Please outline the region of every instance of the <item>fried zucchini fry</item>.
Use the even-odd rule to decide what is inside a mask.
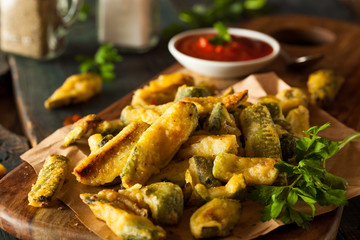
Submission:
[[[85,135],[88,131],[92,129],[96,129],[98,125],[102,120],[102,119],[95,114],[91,114],[82,118],[76,122],[74,124],[72,129],[67,135],[64,140],[64,142],[63,146],[67,147],[68,146],[75,143],[78,140]]]
[[[217,134],[233,134],[237,136],[237,137],[241,135],[241,131],[240,130],[237,126],[233,115],[229,113],[224,104],[220,103],[219,103],[214,106],[214,107],[206,123],[204,128],[210,132],[210,133]]]
[[[143,184],[154,174],[158,173],[160,169],[165,167],[170,161],[184,142],[189,138],[190,134],[194,131],[198,124],[198,116],[195,105],[191,103],[181,102],[177,102],[155,121],[142,135],[134,147],[127,161],[121,176],[123,185],[128,188],[137,183]]]
[[[149,207],[151,211],[151,216],[155,219],[157,223],[162,224],[173,225],[178,224],[182,216],[184,206],[182,189],[178,185],[168,182],[157,182],[144,187],[145,188],[141,189],[144,196],[144,201]]]
[[[301,105],[296,108],[291,110],[286,117],[286,119],[292,126],[292,130],[290,133],[294,135],[299,138],[301,138],[307,136],[303,131],[307,131],[310,127],[309,118],[310,120],[309,111],[306,107],[305,107]]]
[[[69,159],[67,157],[60,155],[49,155],[46,159],[42,168],[39,173],[36,183],[32,186],[31,190],[28,194],[29,205],[36,207],[47,207],[50,203],[56,193],[62,186],[67,172]]]
[[[257,103],[266,106],[269,111],[271,115],[271,117],[275,125],[275,128],[279,136],[289,133],[292,129],[292,128],[291,124],[287,121],[286,121],[282,111],[282,107],[281,106],[280,101],[277,97],[269,95],[258,99]]]
[[[190,219],[190,227],[192,234],[195,238],[202,238],[221,237],[228,236],[231,232],[235,225],[240,219],[241,213],[241,204],[239,201],[231,199],[221,199],[217,198],[212,200],[205,204],[194,212]]]
[[[179,101],[184,98],[187,97],[206,97],[211,96],[211,91],[210,93],[209,89],[203,87],[199,87],[189,86],[184,85],[180,87],[179,87],[176,93],[174,101]]]
[[[203,184],[196,184],[194,188],[194,192],[201,198],[206,202],[216,198],[222,198],[243,199],[245,195],[246,190],[246,186],[245,179],[243,175],[244,174],[234,174],[226,184],[225,186],[212,187],[208,188]]]
[[[110,134],[115,136],[116,135],[126,126],[122,123],[117,121],[112,121],[110,122],[105,120],[100,123],[99,123],[97,127],[96,132],[100,133],[104,136],[108,135]]]
[[[188,159],[194,156],[201,156],[206,157],[213,158],[220,153],[225,152],[237,154],[239,146],[235,135],[231,135],[201,135],[191,136],[182,146],[176,155],[175,159]]]
[[[161,105],[148,105],[144,106],[140,105],[129,105],[124,108],[121,113],[120,119],[124,124],[128,124],[132,122],[147,122],[145,123],[151,124],[158,118],[169,108],[175,103],[172,102]]]
[[[120,238],[126,240],[134,239],[155,240],[166,239],[166,233],[164,229],[159,226],[155,226],[150,220],[141,214],[142,210],[133,212],[137,208],[135,204],[131,207],[128,207],[132,205],[127,203],[130,201],[120,194],[112,190],[104,190],[96,194],[81,194],[80,197],[84,203],[88,205],[96,217],[106,222],[109,228]]]
[[[61,87],[56,90],[44,103],[45,107],[49,109],[56,108],[72,104],[86,101],[92,97],[100,92],[102,87],[102,80],[100,76],[96,74],[92,73],[85,73],[73,75],[67,78]]]
[[[212,161],[204,157],[199,156],[195,156],[189,159],[189,167],[188,171],[191,176],[191,182],[192,186],[194,186],[199,183],[200,183],[206,186],[204,187],[217,187],[222,185],[221,182],[214,178],[212,171],[213,164]]]
[[[157,79],[150,81],[149,85],[135,91],[132,100],[131,105],[158,105],[167,103],[174,100],[178,87],[185,85],[191,86],[194,85],[194,80],[190,75],[182,73],[173,73],[175,74],[160,75]]]
[[[119,190],[119,194],[126,196],[138,205],[150,210],[151,216],[156,222],[161,224],[172,225],[176,224],[180,221],[183,211],[184,206],[182,189],[177,185],[173,183],[167,182],[158,182],[145,186],[141,186],[140,184],[136,184],[130,188],[124,189]]]
[[[0,179],[6,174],[7,170],[5,167],[6,166],[3,166],[0,162]]]
[[[241,113],[240,118],[242,131],[244,136],[245,142],[245,153],[247,157],[261,157],[270,158],[281,159],[281,150],[279,137],[277,133],[272,119],[270,113],[266,107],[260,104],[255,104],[245,108]]]
[[[152,176],[147,182],[147,184],[158,182],[166,181],[167,182],[171,182],[176,184],[182,187],[185,185],[185,173],[189,166],[189,164],[188,159],[178,162],[173,162],[175,161],[170,162],[165,168],[161,169],[159,173]]]
[[[207,116],[213,109],[216,104],[220,102],[223,103],[227,110],[232,111],[236,109],[240,105],[245,103],[248,96],[247,91],[240,92],[230,95],[222,97],[211,96],[207,97],[198,97],[200,98],[192,97],[188,97],[181,100],[181,102],[188,102],[193,103],[196,105],[199,116]],[[173,101],[168,103],[156,106],[150,105],[141,106],[139,105],[134,105],[128,106],[124,108],[121,114],[121,121],[125,124],[135,121],[142,121],[151,124],[165,112],[169,108],[175,103]]]
[[[280,100],[275,97],[276,96],[266,96],[258,99],[257,102],[258,103],[263,105],[266,106],[270,113],[273,120],[277,120],[284,119],[284,114],[283,116],[282,109],[280,104]]]
[[[223,153],[217,156],[214,161],[214,165],[212,171],[214,177],[220,180],[225,182],[230,180],[233,176],[239,174],[243,174],[245,178],[247,185],[256,185],[254,184],[271,185],[275,181],[278,175],[278,170],[274,166],[278,160],[271,158],[258,158],[240,157],[233,154]]]
[[[197,108],[199,115],[201,116],[209,114],[212,111],[216,104],[220,103],[224,104],[224,105],[228,111],[234,111],[235,109],[246,101],[248,97],[248,92],[249,91],[245,90],[244,91],[225,96],[220,96],[198,97],[200,98],[195,97],[191,97],[185,98],[180,101],[185,102],[190,102],[195,104]]]
[[[78,182],[88,185],[96,186],[111,182],[122,173],[125,164],[127,159],[130,154],[131,150],[141,136],[149,126],[148,124],[139,122],[130,124],[124,128],[121,132],[111,139],[107,144],[93,152],[86,158],[76,166],[73,172]]]
[[[301,89],[293,87],[279,92],[276,96],[280,101],[280,104],[282,108],[283,113],[286,115],[290,110],[299,106],[300,105],[307,107],[309,100],[308,102],[308,98],[306,95]]]
[[[98,144],[99,148],[103,147],[103,146],[111,140],[114,136],[110,134],[109,134],[105,136],[104,136],[100,142]]]
[[[88,143],[90,150],[91,154],[92,153],[99,149],[100,148],[99,144],[103,139],[104,137],[100,134],[99,133],[91,135],[88,139]]]
[[[341,87],[345,80],[343,77],[337,74],[333,70],[327,69],[323,69],[315,72],[310,75],[307,82],[307,86],[311,97],[310,97],[312,104],[316,104],[322,107],[328,107],[332,103]]]
[[[218,187],[222,186],[222,183],[216,179],[214,177],[212,173],[212,167],[213,165],[212,160],[199,156],[195,156],[189,159],[189,167],[185,173],[185,179],[186,183],[185,188],[185,193],[190,196],[186,196],[188,200],[187,203],[190,205],[194,205],[198,206],[202,204],[206,201],[206,197],[202,196],[198,194],[195,188],[198,185],[202,185],[205,190],[203,195],[208,195],[207,188]],[[189,189],[186,188],[189,187]]]

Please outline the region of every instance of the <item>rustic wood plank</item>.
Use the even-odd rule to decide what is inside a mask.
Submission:
[[[0,163],[3,164],[6,168],[8,172],[9,172],[22,163],[19,157],[20,155],[29,149],[29,146],[27,141],[25,137],[17,135],[9,131],[2,126],[0,124]]]

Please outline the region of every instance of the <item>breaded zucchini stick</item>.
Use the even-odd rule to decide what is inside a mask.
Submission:
[[[56,90],[44,103],[45,107],[49,109],[56,108],[72,104],[86,101],[92,97],[100,92],[102,88],[102,80],[100,76],[96,74],[92,73],[84,73],[80,74],[73,75],[67,78],[61,87]]]
[[[305,107],[301,105],[291,110],[286,117],[286,119],[292,126],[292,130],[290,133],[294,135],[299,138],[301,138],[307,136],[303,131],[307,131],[310,127],[310,121],[309,110]]]
[[[195,104],[197,108],[199,115],[206,115],[210,113],[212,111],[216,104],[221,103],[225,106],[227,110],[232,111],[234,110],[248,99],[248,92],[249,91],[245,90],[244,91],[225,96],[220,96],[198,97],[190,97],[184,98],[180,101],[185,102],[190,102]]]
[[[200,87],[190,86],[182,85],[184,86],[179,87],[175,96],[174,102],[175,101],[179,101],[184,98],[189,97],[206,97],[211,96],[211,94],[210,90],[204,87]]]
[[[88,138],[88,143],[90,150],[91,154],[92,153],[99,149],[100,148],[99,144],[103,139],[104,138],[101,134],[97,133],[92,135]]]
[[[144,186],[137,184],[132,187],[128,189],[124,189],[118,190],[119,194],[124,195],[144,208],[149,209],[151,213],[151,218],[155,220],[156,223],[168,225],[176,225],[180,220],[183,214],[184,205],[183,200],[183,193],[181,188],[177,185],[173,183],[169,182],[157,182]]]
[[[240,105],[246,102],[248,95],[248,91],[247,90],[222,97],[215,96],[203,97],[186,97],[179,101],[184,102],[188,102],[193,103],[196,105],[199,116],[205,116],[209,114],[213,109],[216,104],[221,103],[230,111],[234,110]],[[121,114],[121,121],[125,124],[135,121],[142,121],[151,124],[159,117],[169,108],[176,103],[170,102],[165,104],[156,106],[150,105],[142,106],[138,105],[134,105],[128,106],[124,108]]]
[[[3,166],[0,162],[0,179],[6,174],[7,170],[5,167],[6,166]]]
[[[135,145],[127,161],[121,176],[123,185],[128,188],[137,183],[143,184],[154,174],[158,173],[160,169],[165,167],[170,161],[183,143],[189,138],[190,134],[194,131],[198,124],[198,116],[195,105],[191,103],[181,102],[177,102],[155,121],[142,135],[139,140]]]
[[[138,209],[135,204],[132,206],[127,202],[131,201],[124,196],[112,190],[104,190],[95,195],[87,193],[79,195],[84,203],[88,205],[96,217],[106,222],[109,228],[120,238],[126,240],[136,239],[151,240],[156,240],[165,239],[166,233],[162,227],[154,225],[148,218],[143,215],[141,209],[137,210]]]
[[[154,175],[148,180],[146,184],[148,184],[165,181],[174,183],[182,187],[185,185],[185,173],[189,166],[189,164],[188,159],[178,162],[171,161],[166,167],[161,169],[159,173]]]
[[[49,155],[46,159],[42,168],[39,173],[36,183],[32,187],[31,191],[29,192],[28,197],[29,205],[36,207],[44,207],[49,206],[56,192],[61,188],[65,178],[67,172],[68,164],[68,158],[64,156],[60,155]]]
[[[206,120],[205,129],[207,130],[213,134],[233,134],[237,136],[237,137],[241,135],[241,131],[240,130],[237,126],[233,115],[229,113],[224,104],[220,103],[219,103],[214,106],[214,107],[207,121]]]
[[[83,136],[91,129],[96,129],[99,124],[101,123],[102,119],[95,114],[91,114],[82,118],[76,122],[74,124],[72,129],[67,135],[64,140],[64,142],[63,146],[67,147],[68,146],[75,143],[78,140]]]
[[[280,104],[282,108],[283,113],[286,115],[290,110],[295,108],[299,106],[300,105],[307,107],[309,101],[307,95],[299,88],[291,87],[293,88],[286,89],[279,92],[276,96],[280,101]]]
[[[240,116],[241,126],[245,141],[245,153],[247,157],[261,157],[270,158],[281,159],[281,150],[279,137],[276,131],[275,126],[272,119],[269,111],[266,106],[260,104],[256,104],[247,107],[242,111]]]
[[[207,202],[216,198],[220,198],[224,199],[226,198],[239,199],[239,200],[244,198],[246,191],[246,186],[245,179],[243,175],[244,174],[234,174],[226,184],[225,186],[220,186],[207,188],[205,185],[200,183],[195,185],[194,190],[195,191],[197,196],[198,196],[206,202]]]
[[[141,122],[137,123],[132,123],[127,126],[118,134],[110,140],[102,147],[93,152],[75,167],[74,171],[77,181],[78,181],[84,184],[95,186],[111,182],[117,177],[120,176],[127,159],[130,154],[132,148],[133,148],[140,137],[149,126],[148,124]]]
[[[345,80],[343,77],[335,73],[335,71],[328,69],[323,69],[315,72],[310,75],[308,79],[307,84],[308,89],[311,96],[311,103],[319,105],[321,107],[328,107],[332,103]]]
[[[214,161],[214,165],[212,171],[214,177],[222,181],[228,181],[235,175],[239,174],[243,174],[246,181],[247,185],[254,185],[256,184],[269,185],[273,184],[276,179],[278,175],[278,170],[274,166],[278,160],[271,158],[260,158],[240,157],[233,154],[227,153],[222,153],[217,156]]]
[[[236,224],[240,219],[241,213],[241,209],[242,205],[239,201],[231,199],[222,199],[216,198],[205,204],[194,212],[190,219],[190,227],[192,235],[197,239],[202,238],[223,237],[229,235]]]
[[[174,102],[170,102],[165,104],[159,105],[148,105],[144,106],[140,105],[129,105],[124,108],[121,113],[120,119],[124,124],[128,124],[132,122],[145,122],[149,124],[151,124],[158,118],[169,108],[174,104]]]
[[[191,136],[182,146],[176,155],[175,159],[188,159],[194,156],[201,156],[211,158],[213,158],[220,153],[225,152],[237,154],[239,146],[235,135],[201,135]]]
[[[173,73],[175,74],[160,75],[157,79],[150,81],[149,85],[148,85],[141,89],[135,90],[132,100],[131,105],[158,105],[167,103],[174,100],[178,87],[185,85],[190,86],[194,85],[194,80],[190,75],[182,73]]]

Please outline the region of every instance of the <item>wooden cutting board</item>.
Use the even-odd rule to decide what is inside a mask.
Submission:
[[[360,37],[360,27],[354,24],[328,19],[300,16],[270,16],[258,18],[240,25],[246,28],[258,30],[280,38],[283,47],[290,54],[296,56],[314,53],[324,53],[324,58],[315,64],[306,68],[294,70],[286,68],[283,60],[279,57],[273,64],[262,71],[274,71],[283,79],[291,85],[305,88],[308,74],[320,68],[332,68],[347,79],[336,100],[328,110],[328,112],[350,127],[360,131],[360,95],[356,93],[360,87],[360,49],[357,44]],[[54,208],[36,209],[27,205],[27,194],[36,178],[35,172],[27,163],[23,163],[0,181],[0,227],[17,237],[21,239],[100,239],[82,225],[71,210],[59,201]],[[342,207],[332,212],[316,217],[309,230],[304,230],[293,225],[284,226],[258,239],[335,239],[342,212]],[[108,119],[118,118],[122,108],[130,103],[132,92],[113,104],[100,113],[103,118]],[[176,64],[162,73],[170,73],[183,69],[180,65]],[[233,81],[216,81],[224,86],[230,85]]]

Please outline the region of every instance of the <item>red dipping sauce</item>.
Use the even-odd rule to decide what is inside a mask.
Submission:
[[[231,35],[232,39],[230,42],[227,42],[222,45],[214,45],[208,42],[209,39],[215,36],[215,34],[207,34],[205,35],[194,35],[185,37],[179,40],[175,44],[175,48],[182,53],[193,57],[207,60],[224,61],[242,61],[258,59],[271,54],[273,52],[273,48],[267,43],[261,40],[246,37],[238,36]]]

